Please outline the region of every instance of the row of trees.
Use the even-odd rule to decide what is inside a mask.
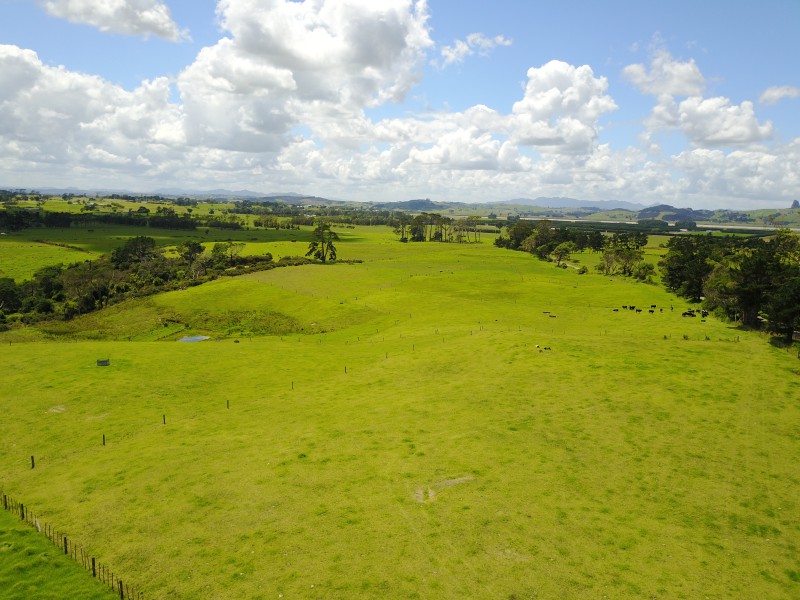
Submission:
[[[10,231],[19,231],[24,229],[40,227],[69,228],[75,226],[84,227],[96,224],[148,227],[164,229],[193,230],[199,227],[211,227],[235,230],[242,230],[247,223],[244,219],[233,214],[218,215],[176,214],[174,209],[160,207],[155,214],[143,206],[135,211],[112,213],[98,213],[94,212],[72,213],[46,211],[42,209],[14,209],[0,210],[0,229],[6,229]]]
[[[577,250],[590,249],[594,251],[601,251],[605,243],[605,236],[598,230],[589,231],[562,226],[556,227],[552,221],[546,220],[535,221],[529,220],[518,220],[506,227],[506,235],[500,235],[494,242],[496,246],[504,248],[529,252],[545,260],[561,243],[572,242]]]
[[[666,287],[681,296],[693,301],[702,301],[704,306],[722,316],[751,327],[764,327],[769,331],[780,335],[788,342],[792,340],[794,331],[800,329],[800,237],[785,228],[770,238],[749,238],[698,236],[679,236],[671,238],[667,245],[668,251],[660,263]]]
[[[432,241],[465,243],[476,242],[480,240],[480,234],[484,229],[480,217],[472,216],[456,219],[439,214],[423,212],[414,216],[404,213],[394,215],[392,224],[394,228],[394,233],[399,236],[401,242],[410,242]]]

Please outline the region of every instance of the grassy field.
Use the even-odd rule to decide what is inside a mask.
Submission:
[[[115,226],[98,226],[94,228],[38,229],[34,228],[12,233],[0,237],[0,277],[9,277],[19,281],[31,279],[36,271],[45,266],[61,264],[67,265],[92,259],[102,254],[107,254],[133,237],[140,236],[152,237],[161,248],[175,246],[187,240],[198,240],[210,250],[215,242],[238,241],[248,244],[242,254],[262,254],[271,250],[276,260],[284,256],[305,255],[311,228],[305,227],[300,230],[234,230],[206,228],[196,231],[179,231],[137,227]],[[341,234],[346,241],[349,233],[345,229]]]
[[[0,389],[0,486],[57,525],[153,598],[791,598],[800,595],[798,476],[796,463],[800,442],[800,360],[756,333],[741,331],[721,322],[680,317],[684,304],[659,287],[565,269],[489,245],[398,244],[386,229],[343,230],[338,255],[365,263],[276,269],[122,304],[55,331],[0,334],[4,384]],[[191,344],[170,341],[195,332],[220,340]],[[291,241],[262,241],[264,250],[280,255]],[[646,308],[642,313],[620,309],[623,304]]]
[[[5,236],[0,239],[0,277],[9,277],[18,281],[31,279],[34,272],[44,266],[60,264],[68,264],[93,258],[93,254],[74,247],[67,247],[15,236]]]
[[[0,510],[0,587],[2,598],[6,600],[62,600],[66,597],[77,598],[84,600],[109,600],[117,596],[97,581],[92,579],[90,574],[80,568],[45,538],[4,510]],[[67,589],[69,596],[64,596]]]

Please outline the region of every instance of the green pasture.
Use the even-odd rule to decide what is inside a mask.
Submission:
[[[103,213],[111,213],[115,212],[124,213],[137,210],[144,205],[153,214],[160,208],[167,206],[177,214],[186,214],[190,208],[193,214],[208,215],[210,210],[221,211],[231,207],[225,203],[212,203],[200,202],[195,206],[183,206],[170,202],[159,203],[155,202],[142,202],[119,199],[75,197],[65,200],[57,195],[46,199],[41,205],[44,210],[52,212],[63,212],[77,214],[83,212],[83,208],[88,205],[92,207],[92,212]],[[19,206],[37,206],[36,202],[19,202]]]
[[[68,264],[93,258],[93,253],[88,253],[77,248],[71,248],[24,238],[20,236],[1,236],[0,241],[0,277],[9,277],[19,281],[31,278],[34,272],[45,266],[60,264]]]
[[[165,247],[175,246],[187,240],[197,240],[209,247],[217,242],[234,241],[247,243],[244,254],[262,254],[267,251],[272,251],[276,260],[283,256],[305,255],[311,227],[305,227],[300,230],[283,230],[265,229],[235,230],[204,228],[193,231],[169,230],[145,227],[119,226],[95,226],[91,227],[52,228],[35,228],[11,233],[0,237],[0,277],[12,277],[19,280],[30,278],[33,272],[42,267],[61,263],[68,264],[90,259],[101,254],[107,254],[133,237],[146,236],[154,238],[158,246]],[[346,240],[349,235],[345,229],[341,236]]]
[[[84,600],[108,600],[118,596],[92,578],[90,573],[82,569],[42,535],[10,513],[0,509],[0,589],[3,600],[62,600],[66,597],[77,598]]]
[[[280,268],[128,302],[65,324],[0,334],[4,386],[0,386],[0,487],[64,530],[152,598],[791,598],[800,595],[800,532],[797,459],[800,441],[800,360],[765,337],[716,320],[681,317],[687,305],[657,286],[559,268],[519,252],[496,249],[487,235],[482,244],[399,244],[386,228],[340,229],[339,256],[364,263]],[[302,243],[263,239],[257,249],[279,255]],[[210,335],[210,341],[183,344],[174,340],[193,334]]]

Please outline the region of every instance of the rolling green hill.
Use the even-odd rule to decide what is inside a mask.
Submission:
[[[734,598],[790,598],[800,594],[798,474],[800,363],[794,353],[771,346],[767,337],[716,320],[681,317],[685,304],[658,286],[556,268],[529,255],[482,244],[397,243],[387,229],[357,227],[343,236],[338,255],[365,260],[362,264],[305,266],[261,272],[121,304],[68,323],[0,334],[4,384],[0,389],[0,486],[73,536],[153,598]],[[204,343],[177,343],[186,334],[210,335]]]

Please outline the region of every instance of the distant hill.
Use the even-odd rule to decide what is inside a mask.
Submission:
[[[706,221],[711,219],[714,215],[716,211],[706,210],[694,210],[690,208],[676,208],[669,205],[659,205],[642,209],[638,214],[638,219],[661,219],[667,221]]]
[[[490,204],[511,204],[549,208],[596,208],[599,210],[611,210],[616,208],[637,211],[644,209],[645,205],[633,203],[625,201],[616,201],[602,200],[598,201],[588,200],[582,200],[564,197],[538,197],[534,199],[526,198],[517,198],[506,201],[493,202]]]
[[[293,205],[312,205],[341,203],[341,201],[293,192],[278,192],[264,193],[247,190],[214,189],[205,191],[190,190],[175,188],[166,188],[155,191],[159,194],[173,196],[185,196],[199,198],[206,198],[222,200],[248,200],[254,202],[281,202]]]
[[[397,210],[413,212],[430,212],[440,210],[459,205],[461,203],[443,202],[434,202],[429,199],[416,199],[405,201],[380,203],[376,203],[371,206],[375,210]]]

